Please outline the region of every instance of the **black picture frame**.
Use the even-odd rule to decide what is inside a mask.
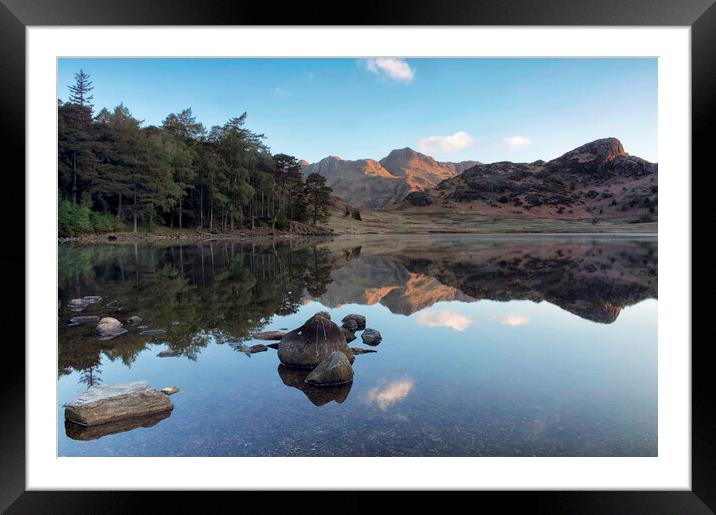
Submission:
[[[2,156],[5,166],[4,187],[12,190],[17,214],[24,212],[24,187],[25,112],[25,30],[27,26],[100,25],[450,25],[691,26],[692,47],[692,170],[699,170],[699,188],[692,188],[692,219],[695,226],[703,224],[707,234],[716,216],[710,206],[710,186],[714,176],[710,128],[716,126],[716,0],[510,0],[477,2],[446,0],[417,3],[408,0],[339,5],[259,3],[219,0],[0,0],[0,87]],[[714,338],[698,338],[693,331],[692,341],[670,343],[692,346],[692,491],[487,492],[469,493],[482,501],[497,501],[503,509],[523,507],[538,513],[711,513],[716,511],[716,422],[709,348]],[[4,342],[6,369],[3,374],[2,403],[3,427],[0,442],[0,509],[9,513],[125,513],[146,511],[153,501],[160,501],[163,511],[188,511],[188,492],[114,492],[25,491],[25,353],[15,339]],[[710,243],[706,237],[692,241],[692,274],[700,273],[693,293],[714,291],[713,267],[716,261],[705,247]],[[11,242],[0,255],[2,270],[25,269],[25,228],[21,223],[4,231]],[[322,492],[321,496],[349,495],[340,502],[352,512],[373,509],[373,501],[355,492],[344,494]],[[269,493],[273,510],[285,506],[292,510],[304,503],[307,493],[279,494]],[[12,271],[7,277],[15,310],[24,305],[24,278]],[[692,299],[692,320],[709,320],[709,301],[697,302],[695,294]],[[259,493],[219,493],[230,504],[240,499],[243,507]],[[413,493],[410,498],[422,504],[424,493]],[[200,497],[218,494],[201,491]]]

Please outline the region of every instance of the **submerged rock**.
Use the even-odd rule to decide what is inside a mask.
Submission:
[[[281,340],[285,333],[281,331],[268,331],[264,332],[253,333],[252,336],[253,339],[266,340]]]
[[[350,362],[344,353],[339,351],[334,351],[323,361],[308,374],[305,381],[310,384],[318,386],[332,386],[345,384],[353,380],[354,373]]]
[[[78,316],[70,319],[70,323],[74,324],[78,324],[95,323],[99,322],[100,318],[99,316]]]
[[[300,369],[287,367],[283,365],[279,365],[277,371],[283,383],[287,386],[295,388],[303,392],[312,403],[317,406],[322,406],[332,401],[339,403],[344,402],[348,395],[352,387],[352,382],[336,386],[315,386],[305,382],[305,380],[310,371]]]
[[[347,326],[345,325],[348,320],[352,320],[356,322],[357,326],[357,330],[361,330],[365,329],[366,325],[366,317],[362,315],[358,314],[350,314],[346,316],[342,319],[345,328]]]
[[[343,327],[340,328],[340,329],[342,333],[345,338],[347,343],[349,343],[357,338],[355,334],[349,330]]]
[[[68,302],[67,306],[70,310],[79,311],[84,310],[89,304],[87,301],[81,298],[75,298],[77,299],[72,299]]]
[[[169,357],[174,357],[179,356],[182,354],[178,351],[174,350],[165,350],[167,351],[162,351],[157,354],[157,357],[162,357],[160,358]]]
[[[141,336],[151,336],[158,335],[166,333],[165,329],[159,328],[161,329],[151,329],[143,330],[138,334]]]
[[[169,386],[171,387],[165,387],[161,389],[161,392],[167,395],[172,395],[180,391],[179,387],[173,386]]]
[[[93,304],[101,302],[102,298],[101,296],[86,296],[82,299],[88,304]]]
[[[254,353],[263,352],[267,351],[268,347],[266,345],[262,344],[257,344],[250,347],[249,348],[250,353]]]
[[[376,353],[377,351],[378,350],[370,349],[366,349],[355,347],[351,347],[351,349],[355,355],[370,353]]]
[[[270,343],[265,345],[269,348],[276,349],[276,351],[279,347],[279,343]]]
[[[71,402],[65,405],[65,418],[75,423],[87,426],[93,426],[135,417],[141,417],[172,410],[173,404],[169,397],[160,391],[151,387],[146,380],[122,384],[107,384],[90,387],[86,392]]]
[[[380,333],[376,330],[372,329],[365,329],[361,335],[362,340],[365,344],[372,345],[378,345],[382,341],[382,337]]]
[[[100,319],[96,327],[96,331],[99,336],[110,337],[115,337],[128,331],[122,327],[122,323],[118,320],[114,318],[110,317]]]
[[[283,337],[279,345],[278,354],[280,361],[285,365],[300,368],[314,368],[329,356],[333,351],[339,351],[345,354],[351,364],[354,359],[353,353],[348,346],[345,338],[339,327],[334,323],[320,314],[316,314],[308,320],[300,327],[289,332]]]
[[[135,315],[128,318],[127,321],[128,324],[136,326],[140,325],[143,321],[140,317]]]

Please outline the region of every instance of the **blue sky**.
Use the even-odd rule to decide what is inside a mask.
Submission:
[[[611,136],[619,138],[628,153],[657,162],[657,59],[507,59],[503,58],[477,59],[397,59],[321,59],[174,59],[64,58],[58,64],[58,97],[64,100],[79,68],[92,75],[95,110],[124,103],[136,117],[148,124],[160,124],[167,114],[191,107],[196,118],[207,126],[220,125],[246,111],[248,128],[267,136],[266,142],[273,152],[287,153],[312,162],[333,154],[345,159],[382,158],[391,150],[408,146],[441,160],[518,161],[548,160],[588,141]]]

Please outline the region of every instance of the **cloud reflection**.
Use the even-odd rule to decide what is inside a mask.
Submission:
[[[414,383],[412,379],[409,377],[391,382],[385,385],[381,385],[369,390],[366,397],[368,404],[376,404],[383,412],[398,402],[406,398],[413,389]]]
[[[509,314],[500,320],[503,325],[514,326],[519,326],[526,325],[529,321],[528,319],[519,315],[513,314]]]
[[[418,325],[430,327],[446,327],[458,331],[463,331],[472,324],[472,320],[467,316],[446,310],[440,310],[431,312],[425,311],[418,314],[416,320]]]

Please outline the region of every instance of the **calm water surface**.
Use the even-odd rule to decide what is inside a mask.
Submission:
[[[152,245],[60,246],[59,253],[58,443],[60,456],[656,456],[657,448],[657,242],[653,237],[411,237],[341,238],[261,245],[221,241],[196,245]],[[305,387],[303,373],[280,367],[275,349],[248,356],[242,343],[252,345],[251,333],[263,330],[294,329],[319,310],[327,310],[338,323],[348,313],[361,313],[384,337],[376,353],[356,355],[354,384],[329,390]],[[94,384],[130,382],[145,379],[156,387],[176,385],[182,390],[171,397],[176,408],[169,414],[121,425],[84,429],[64,422],[62,406]],[[67,325],[77,315],[113,316],[123,321],[133,314],[142,317],[147,329],[164,328],[166,334],[143,338],[137,329],[106,342],[94,335],[94,325]],[[104,300],[78,314],[65,307],[71,298],[100,294]],[[367,348],[358,337],[350,346]],[[158,357],[165,350],[174,356]]]

